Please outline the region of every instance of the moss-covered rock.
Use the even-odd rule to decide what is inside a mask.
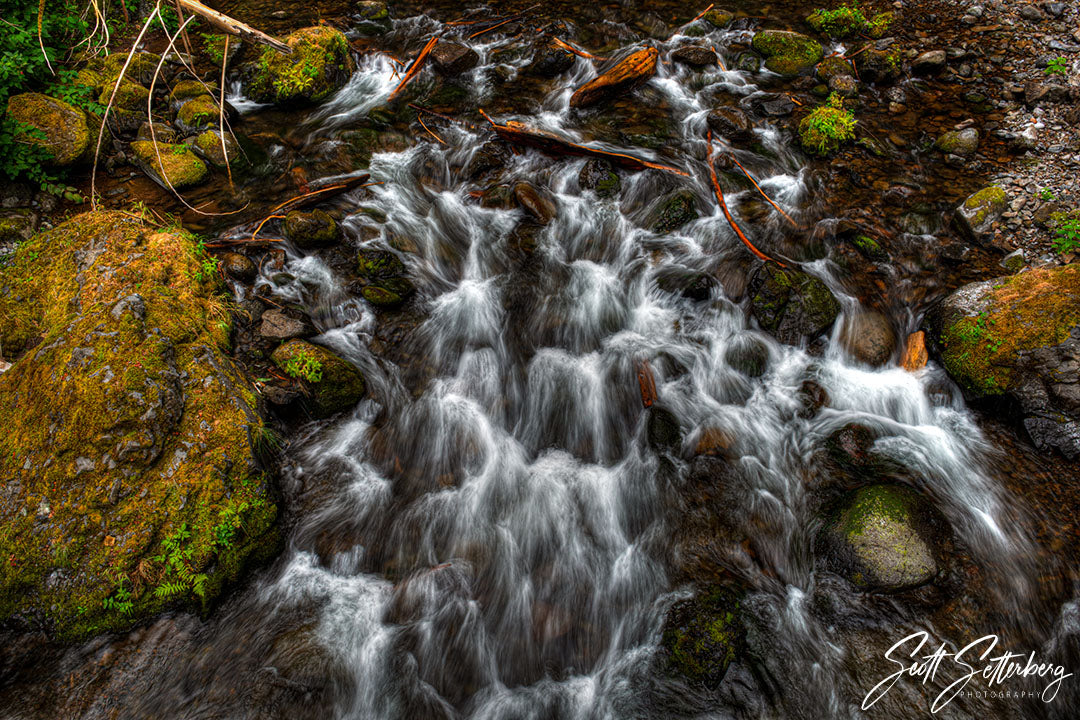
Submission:
[[[212,96],[203,94],[184,102],[177,111],[176,118],[176,123],[185,133],[192,133],[212,127],[216,127],[219,123],[219,106]]]
[[[807,24],[816,31],[837,38],[846,38],[869,30],[869,22],[855,1],[851,5],[842,4],[834,9],[827,9],[819,8],[806,18]]]
[[[825,525],[819,540],[827,556],[827,564],[858,587],[867,589],[898,590],[918,586],[931,580],[938,574],[937,544],[929,510],[919,494],[904,486],[883,484],[860,488],[851,494]]]
[[[827,84],[834,77],[850,75],[855,71],[850,61],[844,59],[839,56],[831,56],[823,59],[816,67],[816,75]]]
[[[200,184],[207,179],[209,172],[206,165],[187,145],[158,143],[150,141],[136,141],[131,143],[131,150],[135,154],[137,162],[150,177],[163,186],[171,186],[178,189]]]
[[[594,191],[599,198],[609,198],[618,195],[621,189],[621,181],[613,166],[605,160],[593,158],[587,161],[579,174],[578,180],[581,188]]]
[[[161,60],[160,55],[147,52],[137,52],[132,54],[130,62],[123,76],[134,83],[142,85],[149,85]],[[111,85],[119,74],[127,60],[127,53],[114,53],[103,60],[100,66],[100,70],[107,83]]]
[[[100,212],[80,215],[22,245],[0,273],[0,332],[8,358],[19,348],[25,351],[0,378],[0,417],[6,429],[0,444],[0,554],[5,560],[0,579],[0,618],[12,618],[74,638],[128,625],[174,602],[207,604],[252,559],[263,558],[276,547],[276,505],[266,477],[256,460],[256,446],[266,432],[252,384],[221,348],[229,341],[230,317],[225,303],[213,293],[215,281],[193,238],[179,230],[154,230],[126,213]]]
[[[170,101],[178,104],[184,101],[204,95],[208,95],[207,84],[197,80],[184,80],[177,83],[173,88],[169,96]]]
[[[734,20],[734,14],[729,11],[721,9],[711,9],[703,15],[703,19],[715,28],[725,28]]]
[[[859,77],[862,81],[870,83],[891,81],[897,79],[902,74],[902,57],[900,51],[896,46],[883,50],[872,48],[860,53],[855,57],[855,61]]]
[[[112,107],[117,109],[145,115],[149,96],[149,90],[141,85],[125,78],[118,86],[114,86],[115,78],[105,83],[98,98],[98,102],[104,106],[108,105],[112,97]],[[115,97],[113,94],[115,88]]]
[[[812,38],[795,32],[775,30],[765,30],[756,34],[752,40],[752,47],[766,58],[765,68],[784,76],[795,76],[812,69],[824,56],[821,44]]]
[[[998,186],[988,186],[971,195],[956,209],[955,221],[959,230],[972,240],[980,242],[993,233],[993,225],[1001,216],[1008,206],[1008,197],[1004,189]]]
[[[317,209],[309,212],[303,211],[293,211],[288,213],[285,219],[285,234],[294,244],[303,249],[310,249],[332,245],[339,239],[340,233],[339,228],[335,220],[324,211]]]
[[[979,142],[979,132],[974,128],[967,128],[962,130],[954,130],[945,133],[936,140],[935,147],[945,153],[957,155],[961,157],[971,157],[976,153]]]
[[[751,311],[762,327],[782,342],[796,345],[807,339],[814,339],[829,330],[840,311],[839,303],[821,280],[802,272],[768,264],[761,267],[751,282]]]
[[[854,139],[857,122],[853,113],[843,107],[843,98],[836,92],[830,94],[826,102],[817,107],[801,120],[799,126],[799,137],[802,147],[809,153],[825,157],[835,152],[844,144]]]
[[[284,103],[321,101],[345,83],[354,68],[347,40],[341,32],[325,25],[299,29],[284,40],[294,51],[287,56],[271,48],[265,48],[251,73],[247,91],[255,101]]]
[[[9,97],[6,110],[12,119],[36,129],[38,133],[20,134],[19,141],[37,144],[47,149],[53,156],[53,164],[60,166],[69,166],[85,158],[90,142],[90,135],[85,114],[77,108],[63,101],[38,93],[25,93]]]
[[[352,407],[364,396],[365,384],[363,376],[357,368],[324,347],[299,339],[293,339],[278,347],[271,356],[272,361],[286,374],[302,382],[309,398],[311,411],[317,417],[325,417]]]
[[[694,194],[688,190],[680,190],[663,199],[655,211],[654,219],[651,225],[653,231],[657,233],[667,233],[678,229],[697,218],[698,213]]]
[[[1045,450],[1056,449],[1069,458],[1080,457],[1080,382],[1077,359],[1080,355],[1080,266],[1073,264],[1062,267],[1034,269],[1008,277],[966,285],[943,300],[927,317],[934,349],[948,373],[971,399],[1008,398],[1035,445]]]
[[[362,0],[354,5],[360,20],[356,28],[359,33],[366,35],[377,35],[389,31],[392,27],[391,17],[386,3],[376,0]]]
[[[388,251],[368,248],[358,252],[359,292],[368,302],[381,307],[396,307],[408,300],[415,291],[415,287],[408,277],[406,266],[396,254]]]
[[[196,137],[193,142],[193,148],[203,159],[214,167],[223,168],[228,165],[235,169],[247,164],[246,158],[234,136],[228,132],[224,137],[224,150],[221,136],[217,130],[207,130]]]
[[[722,681],[731,662],[738,657],[744,642],[745,632],[738,617],[740,604],[738,593],[720,585],[700,593],[692,598],[675,603],[666,615],[661,644],[668,669],[681,674],[694,683],[714,688]]]

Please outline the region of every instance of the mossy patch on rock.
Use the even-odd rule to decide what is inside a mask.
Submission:
[[[288,238],[299,247],[303,249],[309,249],[331,245],[338,240],[340,233],[336,221],[324,211],[317,209],[311,212],[299,211],[293,211],[288,213],[285,219],[285,233]]]
[[[258,102],[319,102],[345,83],[354,68],[347,40],[341,32],[327,26],[320,26],[299,29],[284,40],[294,51],[287,56],[271,48],[264,49],[254,69],[248,88],[249,95]]]
[[[303,383],[308,393],[313,414],[318,417],[325,417],[350,408],[364,396],[365,384],[363,376],[357,368],[325,348],[300,339],[293,339],[278,347],[270,358],[282,371]]]
[[[184,102],[177,111],[176,120],[178,125],[186,132],[194,132],[218,125],[219,105],[209,94],[203,94]]]
[[[131,112],[145,114],[150,91],[141,85],[126,79],[122,80],[118,86],[114,86],[115,78],[105,83],[98,98],[98,102],[104,106],[109,104],[112,97],[112,107]],[[115,96],[112,95],[115,88]]]
[[[698,217],[694,193],[688,190],[680,190],[661,201],[652,224],[652,230],[657,233],[668,233],[680,228]]]
[[[816,338],[831,327],[840,311],[839,303],[822,281],[805,273],[768,264],[762,267],[751,282],[752,292],[751,311],[762,327],[783,343],[798,344],[803,340]]]
[[[988,186],[969,196],[957,209],[955,218],[958,228],[969,238],[976,241],[980,241],[992,231],[993,225],[1008,207],[1008,196],[1003,188],[996,186]]]
[[[389,251],[374,249],[363,249],[358,254],[358,269],[360,277],[359,292],[366,300],[374,305],[384,307],[395,307],[405,302],[415,291],[415,287],[407,275],[407,268],[397,255]]]
[[[206,83],[196,80],[184,80],[176,83],[169,95],[170,102],[179,103],[190,99],[209,94]]]
[[[837,38],[844,38],[867,31],[871,25],[857,4],[853,2],[851,5],[843,4],[834,9],[816,9],[811,15],[806,18],[807,24],[816,31]]]
[[[150,177],[163,186],[167,186],[165,179],[175,188],[179,189],[199,184],[206,180],[209,172],[207,166],[187,145],[158,143],[151,141],[133,141],[131,148],[138,162]]]
[[[964,128],[966,129],[949,131],[940,136],[935,143],[935,147],[945,153],[966,157],[972,156],[976,153],[979,142],[979,132],[974,128]]]
[[[137,52],[132,54],[130,62],[123,76],[134,83],[142,85],[149,85],[161,60],[160,55],[147,52]],[[100,70],[108,85],[112,85],[127,61],[127,53],[115,53],[108,56],[101,62]]]
[[[704,591],[692,598],[675,603],[666,616],[661,644],[669,668],[697,684],[715,688],[722,681],[730,664],[738,655],[744,642],[745,632],[738,618],[739,595],[731,589],[721,586]]]
[[[6,571],[0,576],[0,618],[16,617],[29,626],[50,628],[61,637],[75,638],[123,627],[174,602],[207,604],[250,560],[264,557],[276,548],[276,503],[256,457],[255,447],[266,432],[252,385],[221,348],[228,342],[230,315],[206,270],[206,259],[190,235],[176,230],[156,231],[126,213],[98,212],[80,215],[22,245],[0,273],[0,323],[5,351],[27,349],[0,379],[0,417],[8,428],[0,442],[0,551]]]
[[[842,144],[849,142],[855,137],[855,129],[857,122],[852,112],[844,108],[841,96],[837,93],[832,93],[824,104],[819,106],[800,121],[799,128],[799,136],[802,147],[808,152],[822,157],[836,152]]]
[[[767,30],[757,33],[752,40],[752,48],[767,58],[764,67],[783,76],[795,76],[812,68],[821,61],[824,55],[822,46],[817,40],[795,32],[775,30]]]
[[[37,129],[42,136],[36,137],[29,135],[21,136],[18,140],[40,145],[52,153],[54,165],[67,166],[85,158],[90,142],[90,134],[84,112],[65,102],[39,93],[23,93],[9,98],[6,111],[14,120]]]
[[[207,130],[196,137],[193,142],[193,147],[200,156],[213,166],[223,168],[228,165],[234,168],[241,167],[247,164],[247,160],[234,136],[230,133],[226,133],[223,150],[222,136],[215,130]]]

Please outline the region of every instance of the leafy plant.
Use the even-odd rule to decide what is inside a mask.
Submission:
[[[1080,216],[1074,215],[1070,217],[1062,217],[1055,222],[1055,237],[1053,241],[1056,251],[1060,254],[1064,255],[1080,248]]]
[[[193,277],[196,282],[209,281],[218,276],[220,267],[220,260],[208,253],[205,244],[204,240],[200,238],[197,242],[194,250],[194,254],[199,266]],[[189,150],[186,146],[180,145],[178,151],[175,147],[173,151],[176,154],[183,154]]]
[[[287,361],[285,368],[286,373],[294,378],[300,378],[312,383],[319,383],[322,379],[322,365],[320,361],[304,350],[300,350],[299,352]]]
[[[104,598],[102,602],[102,606],[105,610],[125,615],[130,615],[133,611],[132,593],[126,587],[124,578],[121,577],[117,587],[111,595]]]
[[[849,4],[844,4],[833,10],[818,8],[806,20],[817,31],[826,33],[833,37],[847,37],[863,31],[869,28],[869,23],[856,1]]]
[[[857,122],[853,113],[843,107],[843,100],[837,93],[832,93],[824,104],[816,108],[800,122],[799,132],[803,147],[811,153],[824,156],[836,151],[842,143],[852,140],[855,136],[855,127]]]
[[[1039,195],[1042,200],[1048,202],[1055,200],[1055,196],[1052,190],[1048,187],[1044,187],[1039,191]]]
[[[170,599],[190,591],[200,598],[205,597],[205,587],[208,577],[205,573],[196,573],[191,566],[195,548],[190,544],[191,532],[188,528],[187,523],[183,523],[176,531],[162,540],[160,554],[151,559],[164,565],[164,576],[161,583],[154,589],[154,596],[163,599]]]
[[[1050,60],[1044,70],[1045,75],[1055,75],[1064,76],[1068,74],[1068,60],[1061,55]]]

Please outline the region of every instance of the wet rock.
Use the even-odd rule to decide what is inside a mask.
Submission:
[[[52,155],[51,164],[61,167],[69,166],[85,158],[90,144],[90,135],[85,113],[66,102],[38,93],[23,93],[9,97],[7,104],[7,113],[13,120],[35,128],[43,137],[21,134],[17,136],[17,141],[37,145],[48,151]]]
[[[303,211],[293,211],[287,214],[284,224],[286,237],[301,249],[311,249],[332,245],[337,242],[340,236],[340,230],[335,220],[322,210],[317,209],[309,212]]]
[[[725,28],[734,20],[734,13],[721,9],[712,9],[704,14],[703,19],[715,28]]]
[[[759,105],[764,114],[774,117],[782,117],[787,116],[793,113],[795,108],[794,102],[789,98],[785,96],[777,96],[765,100]]]
[[[816,381],[808,379],[802,382],[798,391],[799,417],[806,419],[814,417],[823,407],[827,407],[831,401],[827,391]]]
[[[541,224],[546,224],[555,218],[556,210],[554,202],[544,193],[528,182],[520,182],[515,185],[513,190],[516,201],[532,219]]]
[[[195,137],[192,146],[197,153],[212,166],[219,168],[224,168],[228,165],[234,169],[247,165],[247,159],[235,137],[231,133],[227,133],[223,144],[221,134],[215,130],[208,130]]]
[[[706,273],[679,269],[670,269],[661,273],[657,278],[657,287],[666,292],[679,295],[698,302],[704,301],[710,298],[712,289],[716,284],[714,279]]]
[[[647,430],[647,438],[649,446],[656,452],[677,452],[682,445],[682,438],[680,424],[676,416],[667,409],[658,406],[654,406],[648,409]]]
[[[538,50],[535,58],[529,67],[529,72],[540,77],[553,78],[570,69],[576,63],[574,54],[554,44],[548,44]]]
[[[694,447],[694,456],[725,457],[735,442],[735,438],[732,433],[724,429],[716,427],[707,427],[702,430]]]
[[[481,207],[492,209],[511,209],[514,205],[515,201],[513,188],[508,185],[502,184],[486,187],[482,194],[480,201]]]
[[[300,339],[292,339],[277,348],[271,356],[272,361],[287,375],[302,382],[307,391],[309,404],[313,415],[317,417],[326,417],[353,407],[365,394],[365,384],[363,376],[357,368],[329,350]]]
[[[901,485],[873,485],[861,488],[851,494],[828,521],[818,539],[824,553],[825,564],[859,588],[894,591],[915,587],[931,581],[938,574],[937,543],[925,501],[918,493]]]
[[[977,150],[980,138],[979,133],[975,128],[966,128],[962,130],[954,130],[945,133],[936,140],[935,147],[945,153],[967,158],[973,156]]]
[[[219,126],[219,105],[210,95],[204,94],[185,101],[179,108],[176,115],[176,124],[184,133],[191,134],[207,128]]]
[[[293,317],[278,309],[268,310],[262,314],[259,332],[260,336],[268,340],[278,342],[285,341],[311,334],[311,329],[303,320]]]
[[[667,233],[678,229],[697,218],[698,213],[694,194],[688,190],[679,190],[662,200],[651,225],[652,230],[657,233]]]
[[[181,144],[154,143],[149,141],[134,141],[130,146],[138,164],[145,173],[163,187],[184,188],[200,184],[208,178],[209,172],[207,166],[187,145]]]
[[[666,663],[670,670],[680,673],[693,683],[712,688],[717,687],[725,677],[729,666],[741,653],[745,638],[745,632],[738,618],[740,607],[739,595],[734,589],[723,586],[717,586],[700,592],[695,597],[676,602],[666,614],[661,643]]]
[[[245,283],[250,283],[257,277],[258,271],[253,261],[246,256],[239,253],[229,252],[221,256],[222,268],[228,276]]]
[[[1028,82],[1024,88],[1024,102],[1030,108],[1043,104],[1064,103],[1070,101],[1070,91],[1067,86],[1055,83]]]
[[[795,32],[776,30],[765,30],[754,35],[751,43],[753,48],[766,57],[765,68],[781,75],[791,77],[813,69],[816,64],[822,60],[824,54],[821,44],[812,38]]]
[[[823,82],[827,83],[834,77],[853,74],[853,67],[851,62],[838,56],[831,56],[823,59],[816,67],[816,74]]]
[[[912,71],[917,74],[922,75],[929,75],[938,73],[945,68],[947,61],[947,56],[945,50],[934,50],[920,54],[912,63]]]
[[[0,247],[4,248],[0,252],[7,253],[10,246],[30,239],[37,230],[40,219],[39,215],[30,209],[22,208],[9,210],[0,210]]]
[[[584,190],[592,190],[599,198],[609,198],[618,195],[621,188],[621,181],[613,166],[608,161],[596,158],[587,161],[578,176],[579,186]]]
[[[354,5],[360,21],[357,25],[357,31],[364,35],[377,35],[387,32],[392,29],[391,17],[386,3],[376,0],[362,0]]]
[[[504,167],[510,156],[510,152],[504,143],[489,141],[480,146],[470,159],[465,168],[465,176],[474,179],[489,171]]]
[[[1045,20],[1045,16],[1041,10],[1035,5],[1023,5],[1019,10],[1019,16],[1030,22],[1037,23]]]
[[[825,285],[820,280],[800,271],[785,269],[770,264],[760,267],[751,283],[751,312],[763,328],[783,343],[797,345],[806,340],[814,339],[827,331],[832,325],[840,311],[839,303]]]
[[[872,48],[861,53],[854,58],[859,77],[863,82],[872,83],[893,81],[901,75],[902,68],[900,51],[896,48],[882,49]]]
[[[0,273],[0,343],[7,358],[26,351],[0,378],[0,413],[7,428],[0,472],[5,481],[0,512],[0,552],[5,560],[0,579],[0,621],[15,619],[70,640],[126,627],[163,608],[152,587],[173,583],[172,603],[195,606],[218,595],[250,562],[267,557],[276,548],[276,504],[251,444],[264,428],[254,387],[222,349],[229,340],[229,311],[203,272],[193,237],[183,232],[155,230],[125,212],[99,212],[82,214],[23,244]],[[182,534],[185,573],[160,559],[163,539]],[[220,544],[214,527],[226,513],[236,518],[228,546]],[[152,572],[151,587],[119,583]],[[49,510],[43,515],[20,512],[23,507],[39,507],[44,498]],[[41,547],[65,548],[42,562]],[[105,600],[131,604],[121,613]],[[44,333],[49,342],[33,344]]]
[[[1080,265],[1034,269],[1006,277],[966,285],[944,299],[927,316],[932,349],[968,399],[994,404],[996,411],[1014,419],[1023,426],[1038,449],[1045,451],[1056,450],[1070,460],[1080,457]]]
[[[841,334],[841,341],[849,353],[859,361],[875,367],[886,364],[891,358],[896,346],[896,338],[891,323],[883,314],[871,311],[861,311],[845,321]]]
[[[162,143],[172,144],[177,142],[178,136],[176,130],[167,124],[156,122],[143,122],[137,132],[136,139],[142,141],[151,141],[155,140]]]
[[[439,40],[430,53],[429,57],[439,73],[449,77],[455,77],[475,67],[479,61],[479,56],[477,52],[466,46],[449,41]]]
[[[318,26],[296,30],[284,40],[294,51],[287,56],[270,47],[263,49],[260,59],[244,73],[246,78],[245,89],[249,97],[257,102],[296,103],[313,103],[322,101],[346,82],[354,68],[347,40],[341,32],[328,26]]]
[[[170,103],[178,107],[182,102],[204,95],[209,95],[211,90],[217,89],[197,80],[184,80],[176,83],[169,95]]]
[[[830,79],[828,83],[828,88],[830,92],[834,92],[843,97],[850,98],[858,95],[858,83],[855,78],[849,75],[839,75]]]
[[[741,336],[733,339],[731,343],[726,349],[724,355],[725,362],[734,369],[748,377],[755,378],[762,376],[768,367],[769,357],[769,350],[767,345],[759,339],[749,336]]]
[[[984,242],[992,236],[994,223],[996,223],[1008,206],[1008,196],[1002,188],[997,186],[988,186],[968,197],[957,209],[954,218],[958,229],[966,236],[975,242]]]
[[[746,113],[735,107],[721,107],[710,111],[706,118],[708,126],[715,134],[720,136],[732,143],[743,144],[748,143],[754,139],[753,125]]]
[[[671,57],[673,61],[695,68],[701,68],[716,64],[717,60],[716,53],[709,48],[697,45],[684,45],[672,52]]]
[[[369,248],[358,251],[358,270],[360,277],[360,294],[366,300],[374,305],[388,308],[400,306],[415,292],[415,287],[407,275],[407,268],[398,256],[388,251]]]

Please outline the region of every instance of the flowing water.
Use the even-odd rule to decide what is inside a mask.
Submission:
[[[837,333],[814,349],[779,344],[748,320],[739,276],[751,270],[745,250],[714,201],[706,164],[705,115],[721,94],[754,103],[758,73],[715,68],[696,73],[667,60],[683,38],[677,35],[660,46],[659,73],[642,92],[668,119],[665,147],[636,151],[689,174],[621,173],[623,192],[608,200],[578,186],[584,161],[526,151],[511,156],[499,182],[527,181],[548,191],[557,211],[548,225],[530,223],[521,209],[484,208],[475,198],[486,186],[462,170],[492,136],[484,125],[438,123],[439,144],[429,137],[372,155],[369,172],[379,184],[349,197],[357,211],[343,222],[352,245],[384,248],[407,237],[411,252],[403,254],[425,312],[398,352],[412,360],[404,369],[370,350],[381,320],[327,260],[289,248],[283,272],[265,272],[255,290],[308,308],[323,343],[364,370],[370,395],[345,417],[301,429],[289,450],[281,483],[297,501],[283,558],[204,626],[189,629],[193,648],[144,673],[131,716],[256,717],[250,684],[295,684],[290,716],[327,718],[455,718],[864,717],[857,704],[879,678],[881,651],[915,628],[959,642],[978,627],[1051,648],[1076,639],[1076,610],[1067,605],[1058,619],[1034,608],[1037,554],[1013,503],[991,470],[996,453],[939,367],[909,373],[895,366],[871,369],[849,357]],[[874,449],[929,498],[953,528],[952,546],[980,581],[982,616],[941,629],[931,607],[858,592],[815,566],[814,538],[830,483],[821,459],[828,436],[851,422],[868,427],[879,437]],[[713,691],[692,686],[663,669],[660,644],[665,612],[711,572],[743,585],[748,649]],[[752,148],[730,149],[788,214],[804,225],[819,223],[823,189],[776,127],[762,123]],[[319,155],[383,104],[399,79],[386,55],[368,54],[347,86],[304,122],[305,154]],[[692,490],[690,453],[706,430],[721,430],[726,443],[725,521],[709,529],[708,560],[687,561],[700,526],[682,497]],[[564,78],[529,101],[530,114],[496,113],[586,141],[612,141],[613,133],[568,110],[569,89],[597,74],[593,64],[579,57]],[[494,92],[490,77],[517,79],[532,57],[520,38],[491,33],[472,42],[482,62],[465,80],[470,104],[491,110],[514,105]],[[668,450],[649,440],[655,409],[643,409],[637,376],[644,360],[653,368],[659,407],[678,419],[683,446]],[[692,191],[702,215],[673,233],[648,230],[656,200],[678,187]],[[658,279],[700,271],[726,279],[697,300],[658,289]],[[834,264],[820,260],[795,264],[832,287],[848,316],[860,309]],[[413,47],[444,27],[426,17],[396,21],[388,45]],[[957,700],[950,715],[1037,716],[1046,708]],[[761,248],[779,247],[784,219],[772,213],[742,224]],[[914,681],[878,717],[920,717],[921,691]],[[800,412],[799,388],[809,379],[823,387],[832,401],[812,418]],[[752,345],[766,349],[766,369],[748,375],[732,351]],[[724,52],[750,35],[739,29],[711,31],[703,41]],[[727,193],[732,209],[757,195],[748,187]],[[317,692],[295,678],[318,675]]]

